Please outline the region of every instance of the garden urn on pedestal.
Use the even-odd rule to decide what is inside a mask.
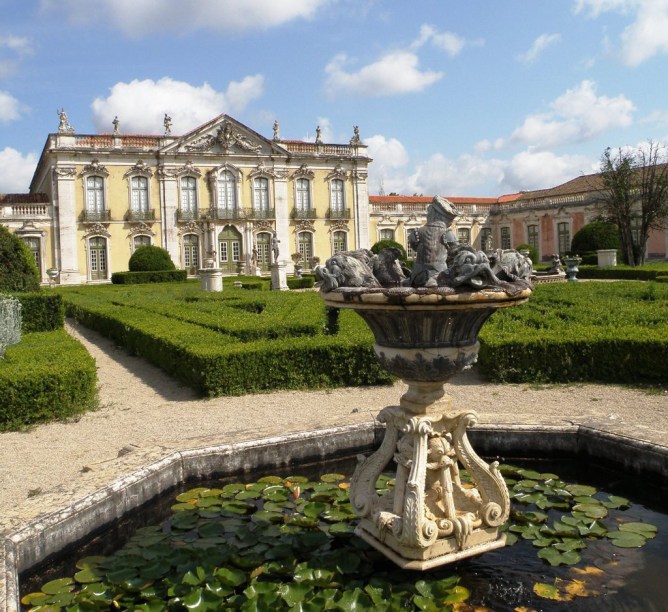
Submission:
[[[498,529],[508,518],[510,503],[507,487],[495,463],[488,464],[473,451],[465,431],[478,421],[473,410],[456,410],[443,388],[449,378],[476,362],[479,346],[477,336],[483,324],[497,310],[526,302],[532,292],[526,257],[514,251],[504,251],[492,265],[484,253],[456,243],[449,226],[457,214],[449,201],[436,197],[428,209],[428,223],[410,236],[417,256],[410,278],[392,253],[361,251],[337,254],[316,270],[321,295],[327,306],[352,309],[363,317],[375,335],[374,351],[381,365],[409,385],[397,406],[388,406],[379,413],[379,420],[387,425],[381,448],[358,465],[349,488],[352,506],[361,519],[355,532],[402,568],[425,570],[505,545],[505,536]],[[395,490],[383,495],[376,494],[376,481],[394,459],[396,466]],[[474,484],[465,486],[460,477],[460,465],[466,469]]]

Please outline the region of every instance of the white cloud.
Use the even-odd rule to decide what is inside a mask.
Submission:
[[[521,62],[529,64],[533,63],[538,57],[541,54],[549,47],[561,41],[561,34],[540,34],[534,41],[530,49],[524,53],[519,55],[518,58]]]
[[[516,192],[526,190],[543,189],[556,186],[579,176],[598,171],[599,162],[582,155],[566,155],[560,156],[548,151],[536,151],[530,149],[519,153],[510,160],[504,163],[505,168],[501,184],[509,192]]]
[[[356,72],[346,72],[346,65],[350,62],[345,54],[338,54],[324,67],[327,76],[325,86],[327,92],[331,95],[342,93],[349,93],[367,96],[381,96],[420,92],[442,78],[443,74],[439,72],[429,71],[421,71],[418,66],[419,60],[416,54],[408,51],[395,51],[385,55],[377,61],[367,65]]]
[[[622,35],[622,56],[624,63],[630,66],[636,66],[656,55],[662,53],[668,53],[668,0],[644,0],[640,6],[636,21],[626,28]]]
[[[597,95],[594,81],[584,80],[577,87],[568,90],[550,104],[551,111],[528,116],[522,125],[515,130],[511,136],[511,141],[533,145],[544,148],[560,145],[565,143],[585,141],[611,128],[627,128],[633,123],[632,113],[635,109],[635,105],[622,94],[613,98]]]
[[[0,193],[27,193],[33,175],[37,164],[37,157],[34,153],[30,153],[24,156],[18,151],[10,147],[0,150]]]
[[[9,35],[7,36],[0,36],[0,50],[7,49],[16,56],[0,59],[0,78],[4,78],[16,72],[19,65],[18,60],[33,53],[32,44],[28,38]]]
[[[118,82],[110,90],[110,94],[105,98],[96,98],[92,104],[94,126],[101,131],[111,131],[113,117],[118,116],[120,123],[120,131],[127,133],[162,133],[164,113],[168,113],[173,119],[172,130],[174,134],[182,134],[222,113],[234,113],[242,111],[251,101],[261,96],[263,92],[264,79],[262,75],[246,76],[240,82],[231,82],[225,92],[218,92],[207,83],[197,87],[184,82],[165,77],[157,81],[149,80],[134,80],[129,83]]]
[[[660,127],[668,127],[668,110],[666,111],[656,111],[651,113],[645,117],[640,121],[643,123],[653,123]]]
[[[411,49],[417,49],[421,47],[429,41],[438,48],[446,52],[449,56],[454,57],[460,53],[467,43],[466,39],[454,33],[448,31],[440,33],[431,25],[425,24],[421,26],[419,37],[411,44]],[[475,44],[481,44],[478,42]]]
[[[201,29],[235,33],[250,30],[262,30],[283,25],[293,20],[313,18],[322,7],[328,4],[330,0],[153,0],[96,0],[94,10],[91,10],[91,0],[41,0],[42,9],[49,12],[56,11],[63,15],[73,24],[105,23],[120,30],[129,36],[138,37],[154,33],[191,31]]]
[[[374,160],[369,166],[369,184],[373,192],[377,193],[381,186],[386,192],[395,192],[406,193],[406,184],[405,173],[401,173],[399,169],[405,167],[409,161],[408,153],[401,142],[395,138],[388,138],[382,135],[375,135],[363,139],[364,144],[368,147],[368,155]]]
[[[621,36],[621,48],[619,52],[623,62],[629,66],[634,67],[660,53],[668,53],[668,0],[576,0],[575,13],[587,12],[589,16],[596,17],[605,12],[613,11],[633,15],[634,20],[625,29]]]
[[[27,108],[19,102],[20,101],[7,92],[0,90],[0,123],[7,123],[19,119],[21,115]]]

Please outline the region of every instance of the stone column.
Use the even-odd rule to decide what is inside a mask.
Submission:
[[[355,228],[355,249],[366,248],[370,248],[369,233],[369,201],[367,179],[367,168],[353,170],[353,212]]]
[[[170,172],[163,168],[159,171],[160,193],[160,203],[161,233],[162,247],[168,251],[173,262],[178,266],[180,262],[181,256],[179,248],[178,231],[176,224],[176,213],[178,206],[178,197],[177,178]]]
[[[277,171],[274,180],[274,206],[276,218],[276,231],[279,242],[279,261],[284,262],[284,270],[286,264],[292,269],[292,263],[289,258],[290,242],[289,238],[290,234],[288,199],[287,172]]]
[[[79,268],[79,255],[78,224],[75,192],[76,186],[76,169],[72,166],[57,166],[54,170],[56,180],[57,206],[53,213],[57,216],[58,230],[58,239],[60,247],[59,267],[60,271],[59,282],[63,285],[76,285],[81,283],[81,272]]]

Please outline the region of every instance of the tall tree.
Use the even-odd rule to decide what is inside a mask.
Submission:
[[[603,215],[618,226],[624,260],[631,266],[642,265],[644,261],[647,243],[650,231],[664,229],[668,220],[668,151],[664,145],[650,141],[634,149],[618,149],[614,154],[610,148],[606,149],[601,159],[600,185],[598,189],[598,203]]]

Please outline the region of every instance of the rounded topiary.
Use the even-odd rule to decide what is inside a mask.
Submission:
[[[175,266],[167,250],[153,245],[145,245],[137,248],[129,260],[129,272],[158,271],[174,270]]]
[[[539,255],[537,250],[532,246],[526,243],[516,245],[516,250],[521,252],[525,250],[529,251],[529,257],[534,264],[538,262]]]
[[[39,290],[40,276],[33,255],[27,245],[19,237],[12,233],[5,227],[0,224],[0,291],[17,292],[27,292]]]
[[[620,241],[618,228],[613,224],[603,221],[593,221],[580,229],[573,237],[570,250],[571,252],[580,254],[585,253],[591,253],[603,249],[620,249]]]
[[[399,243],[393,240],[389,239],[384,239],[379,241],[372,245],[370,249],[374,254],[378,254],[382,250],[386,248],[395,248],[399,250],[401,254],[400,259],[405,262],[407,259],[407,253],[405,247]]]

